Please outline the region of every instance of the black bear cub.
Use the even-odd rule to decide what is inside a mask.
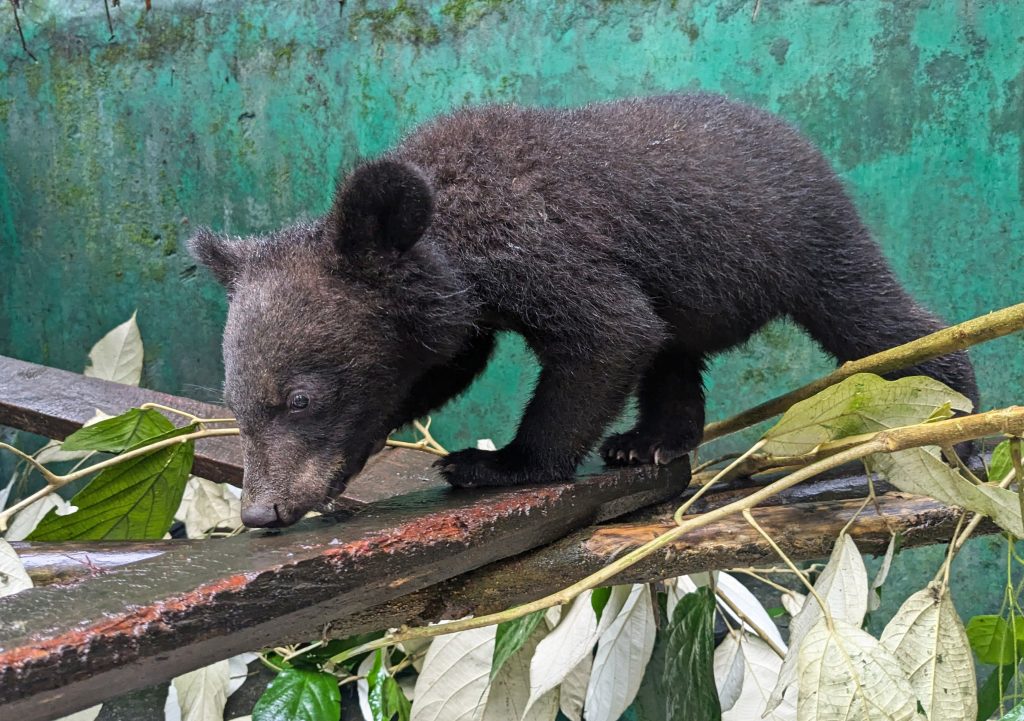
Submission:
[[[191,240],[192,253],[225,285],[231,301],[224,339],[227,401],[239,420],[245,456],[243,519],[248,526],[286,526],[340,490],[396,428],[457,396],[486,365],[499,330],[523,335],[543,366],[514,440],[499,451],[459,450],[438,462],[446,479],[455,486],[506,486],[568,479],[636,389],[640,416],[634,429],[606,439],[601,452],[612,463],[668,463],[698,445],[705,417],[701,373],[709,356],[743,342],[770,320],[788,315],[839,361],[861,357],[937,330],[943,324],[905,293],[824,157],[785,122],[765,112],[715,96],[698,94],[627,100],[559,110],[498,106],[462,110],[423,125],[383,157],[360,164],[341,183],[328,216],[263,237],[228,238],[203,230]],[[973,368],[962,352],[901,372],[931,375],[977,401]]]

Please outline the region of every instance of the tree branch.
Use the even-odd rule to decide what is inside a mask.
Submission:
[[[791,406],[852,375],[865,372],[883,374],[968,348],[979,343],[1001,337],[1024,329],[1024,302],[944,329],[897,347],[857,360],[845,363],[831,373],[795,390],[754,407],[723,421],[714,422],[705,426],[703,439],[704,443],[740,430],[783,413]]]

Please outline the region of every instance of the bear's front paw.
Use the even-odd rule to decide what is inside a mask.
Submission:
[[[600,454],[608,465],[652,464],[665,465],[685,455],[698,445],[698,439],[679,436],[674,438],[659,434],[634,429],[625,433],[611,435],[601,446]]]
[[[565,480],[572,478],[572,470],[559,470],[539,467],[525,462],[522,456],[513,450],[505,448],[497,451],[487,451],[476,449],[466,449],[454,452],[439,460],[435,464],[446,481],[453,486],[461,488],[484,487],[499,487],[543,483]]]

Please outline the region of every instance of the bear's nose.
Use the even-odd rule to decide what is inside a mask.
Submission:
[[[278,512],[276,504],[256,504],[243,507],[241,514],[241,518],[245,526],[252,528],[270,528],[279,527],[285,525]]]

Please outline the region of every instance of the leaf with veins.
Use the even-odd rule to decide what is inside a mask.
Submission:
[[[911,376],[889,381],[871,373],[860,373],[852,376],[791,407],[764,437],[768,442],[762,452],[774,455],[796,455],[809,452],[822,443],[840,438],[923,422],[948,403],[950,409],[967,412],[972,409],[971,401],[938,381],[925,376]]]
[[[554,721],[559,709],[559,689],[552,689],[526,710],[530,695],[530,662],[541,639],[548,634],[546,625],[540,624],[532,633],[521,647],[511,655],[501,667],[490,684],[481,721],[506,721],[511,718],[520,721]]]
[[[230,681],[229,661],[226,659],[174,678],[172,683],[177,691],[182,721],[209,721],[223,718]]]
[[[129,320],[115,327],[93,346],[89,354],[90,364],[84,371],[84,375],[119,383],[138,386],[141,378],[144,351],[141,337],[136,321],[136,313],[133,313]]]
[[[873,612],[878,610],[881,605],[881,588],[887,579],[895,552],[897,537],[895,533],[891,537],[885,554],[883,560],[875,577],[871,584],[868,602],[868,612]]]
[[[976,485],[949,466],[939,457],[937,448],[922,447],[869,456],[868,463],[870,467],[881,474],[891,483],[904,492],[929,496],[949,505],[959,506],[991,518],[993,522],[1017,537],[1024,537],[1024,523],[1022,519],[1019,499],[1016,492],[989,484]]]
[[[744,679],[744,665],[738,638],[742,633],[731,630],[715,650],[713,660],[713,669],[717,692],[722,711],[727,711],[733,707],[740,696]]]
[[[656,626],[650,589],[646,583],[633,586],[620,611],[599,639],[591,676],[587,689],[584,711],[585,721],[617,721],[637,694],[654,647]]]
[[[892,652],[909,678],[917,697],[928,716],[934,719],[974,719],[977,714],[977,687],[972,655],[966,632],[950,596],[948,587],[933,582],[907,599],[881,634],[881,644]]]
[[[715,573],[716,583],[716,593],[727,598],[751,621],[775,643],[784,650],[786,645],[777,627],[766,610],[750,590],[734,577],[724,572]],[[741,621],[730,608],[727,604],[722,603],[719,607],[740,625]],[[745,621],[741,623],[744,628],[752,633],[756,633],[755,629]]]
[[[621,610],[630,591],[631,586],[615,586],[598,622],[592,604],[592,593],[588,591],[577,596],[569,606],[568,610],[563,611],[556,627],[540,643],[530,665],[531,690],[530,703],[534,703],[554,687],[560,684],[593,649],[600,635],[610,626]]]
[[[742,686],[739,696],[731,708],[723,712],[722,721],[755,721],[762,718],[772,689],[776,682],[782,665],[782,659],[759,637],[733,630],[727,640],[731,637],[738,647],[743,669]],[[796,707],[793,699],[795,689],[791,689],[777,708],[763,717],[768,721],[796,721]]]
[[[832,616],[853,626],[861,627],[867,610],[868,596],[867,572],[861,555],[854,542],[847,534],[843,534],[836,542],[828,563],[814,584],[817,593],[825,602]],[[816,598],[808,595],[799,613],[794,616],[790,624],[790,645],[776,684],[769,701],[768,709],[772,711],[782,700],[786,690],[796,679],[798,650],[805,636],[824,614]]]
[[[583,707],[587,689],[592,672],[593,660],[592,654],[587,654],[584,658],[564,679],[559,689],[559,703],[562,714],[572,721],[581,721]]]
[[[53,509],[58,516],[63,516],[74,512],[77,508],[66,501],[56,493],[52,493],[37,500],[17,513],[12,520],[4,537],[7,541],[21,541],[28,537],[44,517]]]
[[[797,721],[925,721],[917,712],[917,701],[908,679],[894,656],[869,634],[839,618],[834,619],[831,626],[822,616],[799,644]]]
[[[415,687],[411,721],[480,721],[486,699],[490,667],[495,643],[496,625],[437,637],[430,645]]]

